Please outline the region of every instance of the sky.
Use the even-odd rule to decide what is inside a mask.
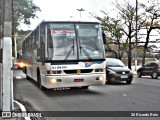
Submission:
[[[41,12],[37,12],[37,15],[39,19],[35,18],[36,19],[31,19],[31,24],[32,25],[28,26],[21,24],[21,26],[19,29],[27,30],[31,30],[35,29],[38,24],[42,21],[44,20],[48,21],[52,20],[53,21],[60,20],[60,21],[64,20],[68,21],[69,20],[74,20],[93,21],[97,21],[88,13],[95,13],[99,15],[97,16],[101,16],[103,14],[99,11],[102,10],[107,10],[107,12],[111,15],[116,15],[115,11],[113,9],[113,4],[112,4],[115,0],[33,0],[33,3],[41,8]],[[82,11],[81,14],[81,19],[80,16],[80,12],[76,9],[80,9],[82,8],[86,11]],[[135,5],[136,4],[136,0],[128,0],[131,2]],[[140,1],[146,1],[147,2],[149,0],[137,0]],[[119,2],[124,1],[122,0],[117,0]]]
[[[41,8],[41,12],[37,12],[37,15],[39,19],[35,18],[36,19],[31,19],[31,25],[29,26],[22,24],[21,23],[21,27],[18,29],[29,30],[34,30],[38,24],[44,20],[47,21],[80,21],[78,20],[85,21],[98,21],[92,17],[91,16],[89,13],[95,13],[99,16],[104,15],[99,11],[101,10],[105,10],[111,16],[116,16],[117,13],[113,10],[114,7],[112,3],[116,0],[34,0],[33,1],[33,3]],[[138,0],[138,2],[142,2],[147,4],[149,0]],[[134,5],[136,5],[136,0],[128,0]],[[78,9],[79,9],[83,8],[85,10],[81,12],[81,18],[80,15],[80,11],[76,10]],[[122,0],[117,0],[119,2],[124,1]]]
[[[34,4],[35,4],[40,7],[41,11],[42,12],[37,12],[37,15],[39,19],[31,19],[31,24],[29,27],[25,25],[21,25],[20,29],[27,30],[29,29],[32,30],[42,21],[45,20],[47,21],[51,20],[55,21],[58,20],[62,21],[63,20],[76,20],[91,21],[95,21],[95,19],[91,18],[90,12],[95,13],[99,12],[107,6],[107,10],[109,8],[111,8],[110,5],[107,4],[111,4],[113,0],[33,0]],[[76,10],[79,9],[81,9],[82,8],[86,11],[82,11],[81,14],[81,19],[80,16],[80,11]]]

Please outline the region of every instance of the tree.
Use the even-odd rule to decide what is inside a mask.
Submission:
[[[157,20],[160,15],[159,13],[160,9],[159,5],[157,3],[159,2],[156,0],[150,0],[152,1],[148,1],[148,7],[147,5],[142,3],[141,5],[140,3],[140,6],[144,11],[146,14],[145,19],[144,17],[145,22],[146,23],[142,25],[145,27],[146,31],[146,39],[144,47],[143,54],[142,65],[143,65],[145,64],[145,60],[146,54],[147,49],[150,38],[151,31],[156,29],[160,29],[160,24],[158,20],[157,22]]]
[[[14,57],[16,53],[14,52],[16,52],[15,49],[16,45],[15,47],[16,38],[15,40],[16,36],[17,27],[20,26],[21,23],[23,23],[27,25],[30,25],[30,19],[38,18],[36,14],[36,12],[41,11],[40,8],[33,3],[33,0],[13,0],[13,11],[12,9],[13,15],[12,31],[12,42],[13,46],[12,44],[13,48],[12,46],[13,51],[13,55]]]
[[[36,12],[41,11],[40,8],[33,3],[33,0],[13,0],[13,23],[14,27],[17,27],[21,24],[19,23],[23,23],[27,25],[30,25],[30,19],[38,18],[36,14]]]
[[[105,11],[101,11],[105,16],[102,18],[92,13],[91,12],[92,17],[93,17],[100,21],[102,26],[103,26],[103,30],[107,33],[108,40],[108,44],[106,46],[106,50],[107,52],[111,52],[114,53],[117,58],[120,59],[122,58],[124,50],[123,48],[124,48],[122,44],[121,45],[122,41],[122,38],[123,34],[121,28],[122,27],[121,24],[120,20],[117,20],[114,18],[109,17],[107,13]],[[113,47],[118,49],[117,50],[117,51],[114,49],[113,48],[112,44],[116,44],[116,47]]]
[[[146,15],[144,14],[146,13],[142,13],[137,16],[136,15],[136,6],[132,5],[129,1],[124,0],[123,3],[119,4],[117,0],[115,0],[114,6],[118,13],[116,18],[112,19],[103,11],[102,12],[104,13],[105,17],[103,18],[96,16],[95,18],[99,20],[101,23],[101,24],[105,26],[106,28],[105,30],[110,33],[111,37],[109,38],[113,39],[110,41],[114,42],[114,41],[118,44],[119,48],[118,52],[125,50],[127,54],[128,58],[128,66],[131,70],[132,57],[133,57],[132,51],[136,46],[136,38],[135,40],[136,32],[136,19],[137,21],[137,27],[139,31],[141,29],[141,25],[144,24],[145,20],[141,18]],[[124,40],[121,39],[123,38]],[[120,47],[121,46],[123,47]]]
[[[132,56],[133,58],[132,53],[132,49],[135,48],[136,38],[135,40],[136,32],[136,19],[137,21],[137,28],[139,29],[141,28],[141,24],[145,23],[144,22],[141,18],[142,17],[139,17],[144,15],[144,13],[140,14],[142,15],[136,16],[136,7],[132,5],[129,1],[124,0],[124,3],[120,4],[116,1],[115,6],[118,11],[118,14],[122,22],[122,26],[123,26],[122,30],[126,37],[126,44],[128,44],[128,49],[127,53],[128,57],[128,66],[131,70]]]
[[[132,45],[132,39],[135,35],[135,14],[136,10],[128,1],[124,1],[124,3],[123,4],[119,4],[118,1],[115,1],[114,5],[115,7],[118,12],[117,17],[119,19],[109,19],[111,17],[105,17],[102,19],[99,18],[101,17],[96,17],[101,21],[102,25],[106,26],[106,30],[111,33],[111,38],[112,38],[117,41],[115,42],[118,43],[119,49],[118,51],[121,51],[122,48],[119,46],[123,46],[123,50],[125,48],[126,51],[128,56],[128,66],[131,70],[131,65],[132,55],[131,51],[133,46]],[[126,39],[122,41],[122,34],[123,35],[125,36],[123,38]],[[108,24],[103,24],[103,23],[107,23]],[[112,24],[110,21],[112,20]],[[104,19],[105,18],[108,18],[108,19]],[[105,13],[104,11],[103,13]]]

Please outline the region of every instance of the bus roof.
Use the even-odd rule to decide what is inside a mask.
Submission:
[[[23,41],[29,36],[31,36],[29,35],[33,33],[32,32],[40,26],[40,25],[50,23],[75,23],[73,24],[77,23],[90,24],[100,24],[100,23],[96,21],[97,22],[91,21],[44,21],[44,20],[38,24],[35,29],[28,34]]]
[[[101,24],[99,22],[89,21],[42,21],[41,23],[36,26],[36,28],[42,24],[53,23],[75,23],[73,24],[77,23],[88,24]]]
[[[100,22],[88,21],[43,21],[39,24],[46,23],[98,23]]]

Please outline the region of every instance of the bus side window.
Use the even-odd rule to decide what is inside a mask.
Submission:
[[[103,31],[102,33],[103,43],[106,44],[107,44],[107,38],[105,33]]]
[[[47,46],[48,58],[51,59],[52,59],[53,55],[53,51],[54,53],[53,48],[53,42],[52,38],[50,34],[48,34],[48,39],[47,40],[48,42],[47,43],[48,45]]]

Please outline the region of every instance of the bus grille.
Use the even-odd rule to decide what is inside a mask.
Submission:
[[[80,73],[91,73],[93,70],[94,69],[80,69]],[[65,70],[63,71],[67,74],[77,74],[77,70]]]

